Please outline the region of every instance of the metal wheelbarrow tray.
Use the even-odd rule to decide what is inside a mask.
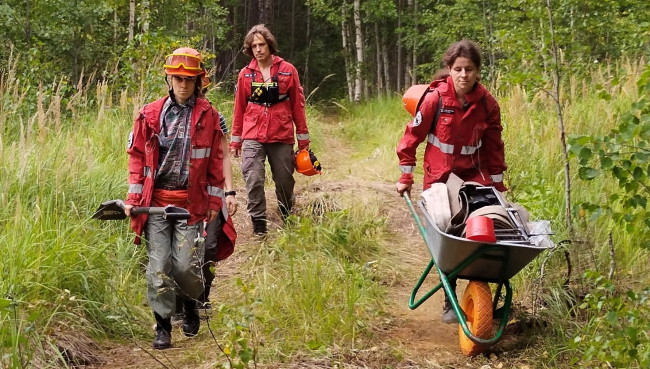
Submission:
[[[470,263],[457,274],[458,278],[484,281],[494,283],[511,278],[515,275],[536,257],[540,253],[549,247],[534,246],[528,241],[526,236],[522,234],[518,230],[506,231],[496,231],[497,243],[482,243],[444,233],[437,226],[429,214],[423,201],[419,199],[418,204],[422,211],[425,232],[424,239],[432,257],[443,272],[450,273],[465,260],[487,246],[502,246],[477,256],[482,261]]]

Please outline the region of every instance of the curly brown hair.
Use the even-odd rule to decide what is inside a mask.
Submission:
[[[262,36],[265,40],[269,48],[270,53],[273,55],[277,53],[277,43],[276,39],[272,33],[268,29],[264,24],[259,24],[252,27],[248,32],[244,39],[243,48],[244,54],[250,57],[254,57],[252,50],[252,45],[255,35],[258,34]]]

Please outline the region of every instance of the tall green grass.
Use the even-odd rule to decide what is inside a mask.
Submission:
[[[12,127],[5,125],[0,139],[1,177],[0,221],[3,256],[0,260],[0,294],[7,305],[0,309],[0,342],[4,342],[0,362],[2,367],[22,367],[33,354],[50,363],[63,362],[62,354],[56,350],[56,342],[43,346],[34,344],[58,335],[84,335],[99,339],[116,335],[129,337],[142,333],[142,322],[147,314],[142,308],[144,284],[140,269],[143,250],[132,245],[126,222],[113,223],[94,221],[89,218],[99,204],[107,199],[123,197],[126,191],[126,166],[124,148],[131,121],[131,111],[105,115],[98,119],[96,114],[79,115],[72,121],[66,121],[60,131],[48,125],[21,130],[17,138]],[[13,348],[6,342],[19,342]]]

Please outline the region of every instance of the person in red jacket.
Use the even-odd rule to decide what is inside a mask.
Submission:
[[[242,156],[242,170],[248,197],[247,209],[253,224],[253,230],[256,235],[264,235],[267,231],[266,216],[266,202],[264,190],[265,174],[265,160],[268,158],[275,186],[275,190],[281,214],[284,220],[290,213],[294,202],[294,181],[293,175],[295,160],[293,149],[294,141],[294,127],[299,149],[309,149],[310,139],[306,121],[304,93],[295,66],[276,55],[277,43],[275,38],[265,26],[260,24],[251,28],[245,38],[243,48],[246,55],[254,59],[240,71],[237,84],[230,148],[231,154],[236,157]]]
[[[463,40],[450,45],[443,57],[443,64],[446,68],[438,73],[413,119],[407,126],[404,135],[396,148],[401,175],[396,185],[397,192],[401,195],[405,192],[410,192],[413,182],[413,174],[416,163],[416,149],[426,138],[427,144],[424,155],[424,189],[429,188],[433,183],[446,182],[452,172],[465,181],[474,181],[486,185],[493,186],[500,191],[507,191],[503,183],[503,173],[506,169],[504,146],[501,136],[502,129],[499,106],[496,100],[479,81],[479,75],[481,64],[481,54],[477,45],[470,40]],[[458,321],[446,295],[443,311],[443,321],[450,323]],[[456,279],[449,281],[455,290]]]
[[[198,334],[200,322],[196,309],[196,300],[204,290],[202,267],[205,245],[202,241],[203,221],[210,222],[217,217],[220,211],[227,215],[227,211],[224,207],[224,186],[222,132],[219,127],[219,113],[206,99],[201,97],[201,77],[204,73],[201,56],[194,48],[179,48],[167,56],[164,67],[170,95],[143,106],[135,120],[128,144],[129,187],[125,212],[130,216],[132,207],[164,206],[171,205],[186,208],[192,217],[186,221],[168,221],[160,215],[138,215],[132,217],[131,225],[137,235],[135,243],[140,243],[140,237],[143,233],[147,242],[148,262],[146,274],[148,285],[148,302],[154,312],[156,323],[156,336],[153,342],[154,349],[165,349],[171,347],[171,317],[175,309],[177,295],[184,300],[184,310],[183,333],[189,337]],[[231,253],[234,246],[234,228],[230,228],[224,232],[230,235],[229,241],[221,243],[220,257],[225,258]]]

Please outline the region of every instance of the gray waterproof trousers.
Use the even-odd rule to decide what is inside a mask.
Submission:
[[[176,221],[163,220],[162,215],[149,215],[145,231],[149,260],[146,272],[148,287],[147,299],[150,307],[163,318],[169,318],[175,312],[177,296],[188,299],[195,299],[199,297],[204,288],[202,269],[204,254],[204,242],[199,236],[203,230],[203,222],[192,225],[188,225],[186,220]]]
[[[266,200],[264,191],[265,177],[265,161],[267,157],[270,165],[273,180],[275,184],[275,191],[279,206],[284,207],[287,211],[291,210],[294,200],[294,189],[295,181],[293,177],[293,173],[295,166],[295,159],[293,151],[293,145],[282,143],[263,143],[253,140],[244,140],[242,144],[242,171],[245,182],[248,200],[247,209],[249,215],[256,218],[266,216]]]
[[[216,260],[217,252],[218,240],[221,234],[225,221],[222,213],[220,212],[214,220],[207,224],[206,231],[204,263],[202,264],[203,275],[205,279],[205,283],[206,295],[199,301],[204,302],[208,301],[208,296],[210,287],[215,276],[212,269],[216,265],[217,259]]]

